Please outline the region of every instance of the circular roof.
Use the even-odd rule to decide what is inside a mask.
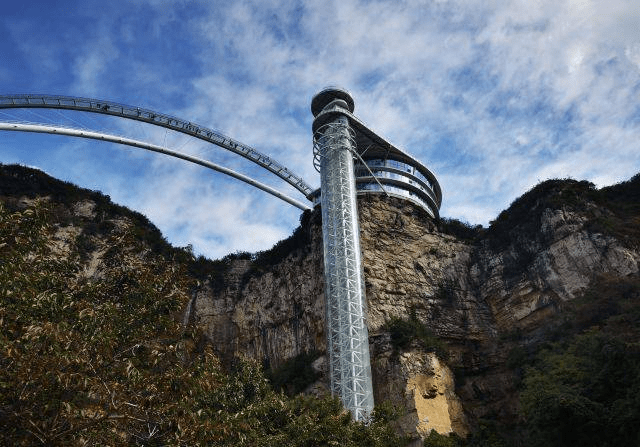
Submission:
[[[311,107],[311,111],[314,117],[318,115],[325,107],[335,99],[339,99],[344,100],[347,104],[349,112],[354,112],[354,101],[351,95],[344,89],[330,85],[321,91],[312,98]]]

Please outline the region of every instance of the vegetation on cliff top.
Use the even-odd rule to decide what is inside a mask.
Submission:
[[[440,232],[451,235],[464,242],[473,243],[479,240],[485,234],[485,228],[480,225],[472,225],[467,222],[452,218],[440,218],[437,223],[437,227]]]
[[[640,227],[639,223],[640,209],[640,173],[629,180],[598,190],[592,182],[569,179],[552,179],[540,183],[517,199],[492,222],[486,233],[487,240],[494,249],[500,249],[515,243],[526,235],[533,235],[539,233],[541,218],[545,210],[557,210],[561,209],[578,211],[589,219],[588,230],[611,235],[636,248],[640,246]]]
[[[640,228],[638,220],[640,213],[640,173],[628,180],[598,190],[592,182],[569,179],[551,179],[538,184],[517,199],[505,210],[486,228],[453,218],[441,218],[437,223],[438,231],[454,236],[461,241],[471,243],[487,240],[494,249],[501,249],[515,242],[524,235],[530,235],[539,232],[541,215],[547,210],[565,209],[579,211],[589,218],[588,229],[593,232],[599,232],[612,235],[636,247],[640,246]]]

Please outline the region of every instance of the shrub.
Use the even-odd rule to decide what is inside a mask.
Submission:
[[[476,241],[483,236],[485,229],[480,225],[471,225],[470,223],[451,218],[440,218],[437,224],[438,231],[451,235],[462,241],[472,243]]]
[[[448,348],[445,342],[430,331],[426,325],[418,320],[414,312],[412,312],[409,319],[405,320],[397,317],[393,317],[385,323],[384,328],[391,334],[391,340],[394,350],[407,349],[412,341],[416,341],[425,349],[436,353],[441,358],[445,360],[448,359]]]
[[[294,395],[303,391],[320,377],[320,374],[313,370],[311,364],[321,355],[317,352],[313,351],[308,353],[304,352],[286,361],[276,369],[271,369],[266,372],[267,377],[276,391],[284,391],[289,395]]]
[[[464,439],[462,439],[455,434],[443,435],[438,433],[434,430],[432,430],[424,441],[424,447],[464,447],[467,445]]]

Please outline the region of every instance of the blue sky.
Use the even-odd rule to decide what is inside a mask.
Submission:
[[[310,100],[314,94],[329,84],[348,88],[356,102],[355,114],[372,128],[428,165],[440,180],[444,196],[441,215],[485,225],[526,190],[544,179],[569,177],[589,180],[600,186],[616,183],[640,172],[640,3],[635,0],[575,0],[493,1],[482,0],[384,1],[326,0],[321,2],[280,0],[232,1],[35,1],[5,2],[0,20],[0,94],[43,93],[106,99],[167,113],[217,130],[275,158],[317,187],[320,180],[312,165]],[[101,190],[115,201],[146,214],[176,246],[192,244],[197,252],[215,258],[237,250],[263,250],[289,235],[298,222],[300,210],[237,181],[181,161],[135,149],[65,137],[3,132],[0,136],[0,163],[23,163],[88,188]],[[278,179],[243,160],[195,140],[143,125],[71,112],[0,112],[0,120],[25,120],[88,127],[145,140],[211,159],[295,195]]]

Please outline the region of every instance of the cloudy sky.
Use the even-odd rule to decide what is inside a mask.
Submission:
[[[444,193],[441,215],[484,225],[535,183],[550,178],[588,179],[600,187],[621,181],[640,171],[640,3],[636,0],[543,0],[511,1],[478,0],[386,1],[329,0],[181,1],[45,1],[4,2],[0,22],[0,94],[41,93],[105,99],[155,110],[209,127],[270,155],[317,187],[320,180],[312,165],[310,101],[314,94],[329,84],[348,88],[356,102],[355,114],[390,141],[423,161],[438,177]],[[300,210],[238,181],[182,161],[136,149],[66,137],[4,132],[0,134],[0,162],[33,165],[55,176],[110,195],[114,201],[146,214],[176,246],[193,245],[196,252],[215,258],[237,250],[262,250],[290,234],[298,222]],[[0,120],[18,120],[80,126],[141,139],[203,157],[253,176],[302,200],[300,195],[273,176],[247,162],[204,143],[149,126],[82,113],[35,111],[0,111]]]

